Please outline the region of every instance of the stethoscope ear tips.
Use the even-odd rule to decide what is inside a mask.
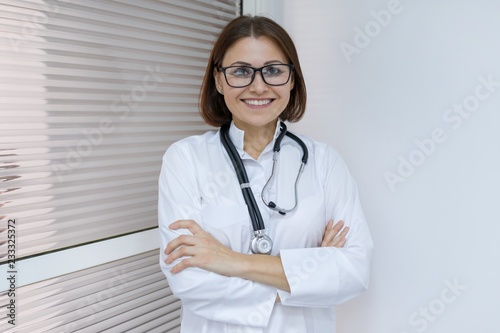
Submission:
[[[268,207],[272,208],[270,209],[275,209],[277,207],[275,203],[271,201],[270,201],[268,205]],[[278,212],[282,215],[286,215],[286,212],[281,210],[278,210]]]

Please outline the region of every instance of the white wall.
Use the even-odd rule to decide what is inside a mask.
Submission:
[[[267,3],[274,16],[292,35],[298,47],[307,81],[309,96],[308,110],[305,119],[291,128],[336,146],[344,157],[357,181],[376,247],[373,263],[371,289],[362,296],[340,307],[338,313],[338,333],[500,332],[500,286],[500,132],[498,128],[500,121],[500,2],[493,0],[461,0],[435,1],[425,0],[319,1],[282,0]],[[366,29],[369,35],[362,37],[358,31]]]

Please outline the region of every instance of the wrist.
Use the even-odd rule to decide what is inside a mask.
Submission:
[[[233,259],[232,257],[233,266],[231,272],[232,272],[230,276],[233,277],[247,278],[247,274],[249,270],[250,263],[249,262],[249,255],[237,252],[233,252]]]

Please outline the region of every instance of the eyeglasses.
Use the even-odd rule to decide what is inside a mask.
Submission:
[[[289,80],[294,67],[293,64],[271,64],[260,68],[256,68],[248,66],[236,66],[220,67],[216,69],[220,72],[223,72],[228,85],[235,88],[240,88],[248,86],[253,82],[257,71],[260,72],[263,80],[267,85],[274,86],[278,86],[285,85]]]

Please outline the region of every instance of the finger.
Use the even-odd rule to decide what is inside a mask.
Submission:
[[[342,229],[344,225],[344,221],[342,220],[341,220],[337,222],[332,229],[333,230],[337,233]]]
[[[185,258],[177,264],[170,269],[170,271],[172,274],[176,274],[180,272],[189,267],[191,267],[195,266],[194,264],[194,260],[191,258]]]
[[[334,245],[333,246],[333,247],[340,248],[344,247],[345,243],[346,245],[347,240],[348,239],[344,238],[338,242]]]
[[[330,232],[327,234],[325,234],[325,237],[322,243],[322,246],[334,246],[334,240],[336,239],[335,234],[336,233]]]
[[[194,236],[188,235],[182,235],[178,237],[177,237],[168,243],[167,246],[164,251],[165,254],[168,255],[174,251],[176,249],[183,245],[191,246],[196,244],[196,239]]]
[[[347,235],[350,230],[350,228],[349,227],[345,227],[338,236],[344,238],[346,238]]]
[[[333,225],[333,219],[330,219],[325,228],[325,230],[322,241],[321,246],[327,246],[326,244],[329,240],[329,235]]]
[[[349,227],[345,227],[341,232],[341,233],[334,238],[332,244],[332,246],[337,247],[343,247],[343,245],[345,245],[347,238],[346,239],[347,234],[349,231]]]
[[[341,220],[334,225],[332,229],[331,225],[333,224],[333,220],[330,220],[325,229],[325,234],[324,234],[321,246],[331,246],[331,244],[330,244],[335,237],[344,225],[344,222]]]
[[[331,246],[331,244],[336,234],[336,233],[331,230],[333,229],[329,229],[325,234],[323,238],[321,246]]]
[[[347,234],[349,231],[349,227],[345,227],[334,239],[334,243],[336,241],[338,241],[342,239],[346,239]]]
[[[185,246],[180,246],[178,247],[169,254],[168,255],[165,260],[165,263],[168,264],[172,263],[178,259],[184,258],[187,257],[192,257],[199,253],[199,249],[195,246],[191,246],[187,245]]]
[[[177,220],[168,226],[168,228],[173,230],[182,229],[187,229],[194,235],[200,234],[200,233],[204,232],[200,225],[193,220]]]

